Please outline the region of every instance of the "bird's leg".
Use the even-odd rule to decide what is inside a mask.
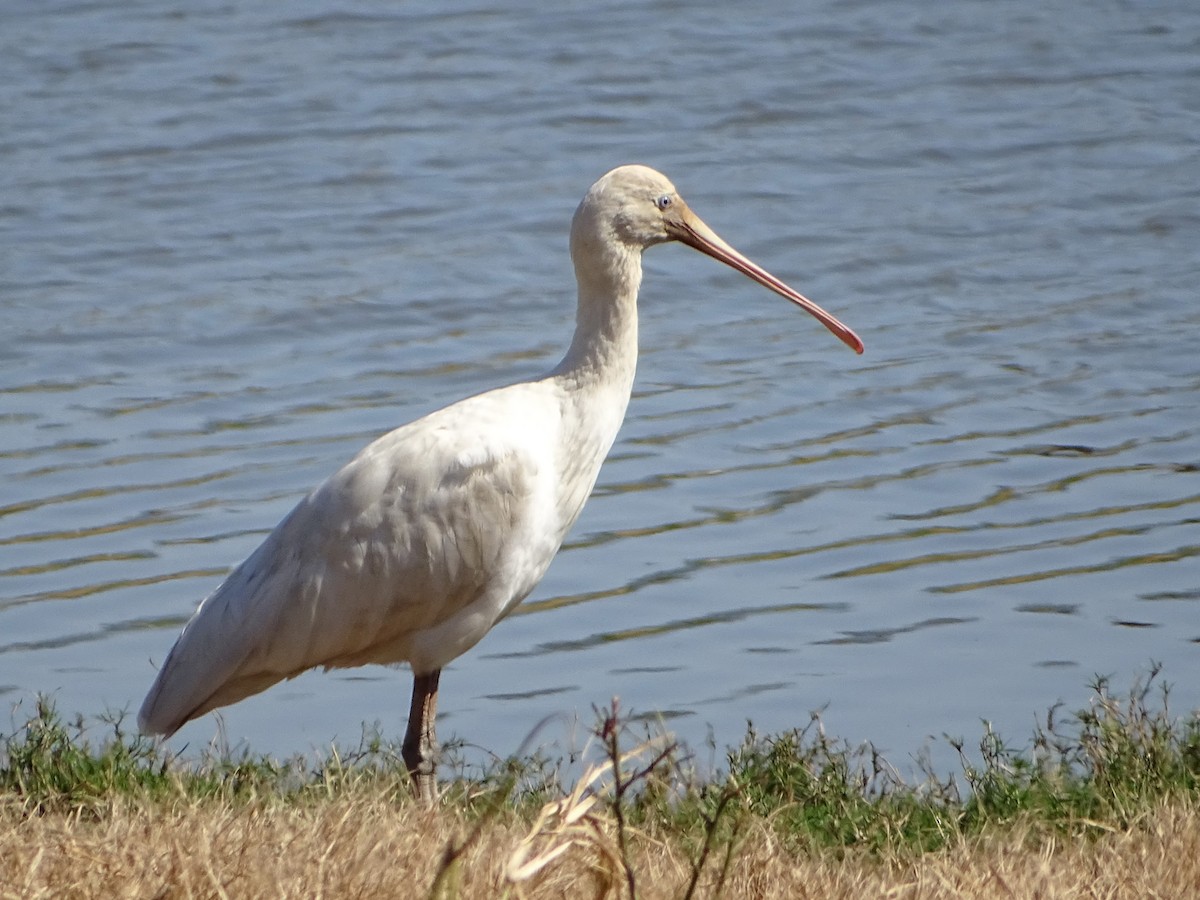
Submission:
[[[440,669],[429,673],[415,674],[411,705],[405,738],[402,747],[402,755],[413,783],[414,792],[425,805],[432,805],[437,798],[436,769],[438,750],[435,725],[438,687]]]

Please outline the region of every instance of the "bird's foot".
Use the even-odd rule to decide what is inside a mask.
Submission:
[[[438,797],[436,772],[439,747],[433,743],[422,742],[418,745],[412,746],[407,744],[401,749],[412,783],[414,793],[418,800],[427,806],[433,806]]]
[[[437,798],[436,771],[439,749],[436,738],[436,715],[437,693],[440,670],[415,676],[412,701],[406,734],[402,747],[402,755],[413,783],[414,792],[419,800],[427,806],[432,806]]]

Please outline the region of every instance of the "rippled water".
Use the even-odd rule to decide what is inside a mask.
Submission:
[[[1053,702],[1081,703],[1094,672],[1125,683],[1160,659],[1181,708],[1200,705],[1200,307],[1196,302],[1200,216],[1200,7],[1184,2],[1020,3],[566,4],[453,5],[436,13],[376,5],[84,3],[9,4],[0,42],[0,695],[12,705],[49,691],[67,712],[135,708],[183,620],[300,496],[373,436],[461,395],[543,371],[559,358],[574,320],[565,234],[574,205],[595,176],[624,161],[657,165],[725,238],[855,326],[868,345],[861,359],[774,295],[678,246],[648,253],[638,386],[626,425],[572,539],[533,598],[443,677],[443,732],[507,754],[544,715],[559,714],[538,739],[571,741],[571,719],[615,694],[633,711],[663,715],[690,742],[736,743],[748,719],[767,731],[803,723],[822,704],[832,733],[875,740],[900,762],[933,734],[977,735],[982,717],[1019,739]],[[282,754],[356,738],[364,720],[399,735],[410,689],[407,675],[379,668],[300,677],[223,713],[227,740]],[[218,727],[212,716],[184,728],[172,746],[204,744]]]

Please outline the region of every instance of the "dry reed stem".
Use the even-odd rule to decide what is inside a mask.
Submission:
[[[27,818],[14,806],[0,808],[0,898],[170,898],[402,898],[426,896],[437,874],[444,847],[469,833],[474,825],[453,809],[426,811],[411,803],[395,804],[365,793],[310,805],[232,808],[215,804],[118,805],[96,822],[55,814]],[[1017,897],[1059,900],[1107,900],[1200,897],[1200,816],[1195,809],[1162,805],[1129,830],[1092,839],[1035,837],[1031,829],[1016,829],[910,859],[880,860],[862,853],[789,855],[764,821],[749,821],[719,896],[735,898],[896,898],[902,900]],[[611,824],[593,807],[579,801],[548,812],[537,830],[506,813],[493,819],[464,852],[451,896],[466,898],[621,898],[627,891],[612,851]],[[630,836],[640,895],[647,900],[681,897],[692,874],[686,850],[663,828]],[[521,881],[510,881],[515,853],[549,834],[549,843],[525,854]],[[697,896],[713,896],[714,872],[701,881]],[[569,830],[591,819],[595,840]]]
[[[614,790],[616,779],[636,780],[640,775],[626,771],[627,764],[639,761],[653,753],[661,754],[671,743],[670,736],[662,735],[643,742],[630,750],[589,767],[565,797],[545,804],[536,816],[525,836],[510,854],[504,875],[510,883],[519,884],[529,880],[567,852],[571,847],[583,844],[590,846],[599,861],[597,875],[606,882],[616,878],[627,864],[618,841],[614,838],[611,817],[594,810],[604,793]]]

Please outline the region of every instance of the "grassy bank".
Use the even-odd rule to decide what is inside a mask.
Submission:
[[[216,756],[185,764],[127,730],[122,720],[67,724],[45,703],[0,743],[0,897],[718,897],[1093,897],[1200,896],[1200,718],[1175,718],[1156,673],[1121,697],[1098,681],[1085,707],[1071,714],[1052,709],[1029,741],[1010,746],[987,728],[976,746],[962,747],[959,771],[903,779],[870,746],[850,747],[825,735],[816,718],[798,730],[771,736],[748,735],[716,777],[700,781],[691,769],[687,752],[663,737],[634,734],[611,709],[598,712],[589,769],[561,786],[556,765],[543,759],[509,760],[489,773],[448,783],[439,808],[427,811],[411,800],[397,746],[377,740],[312,761]]]

